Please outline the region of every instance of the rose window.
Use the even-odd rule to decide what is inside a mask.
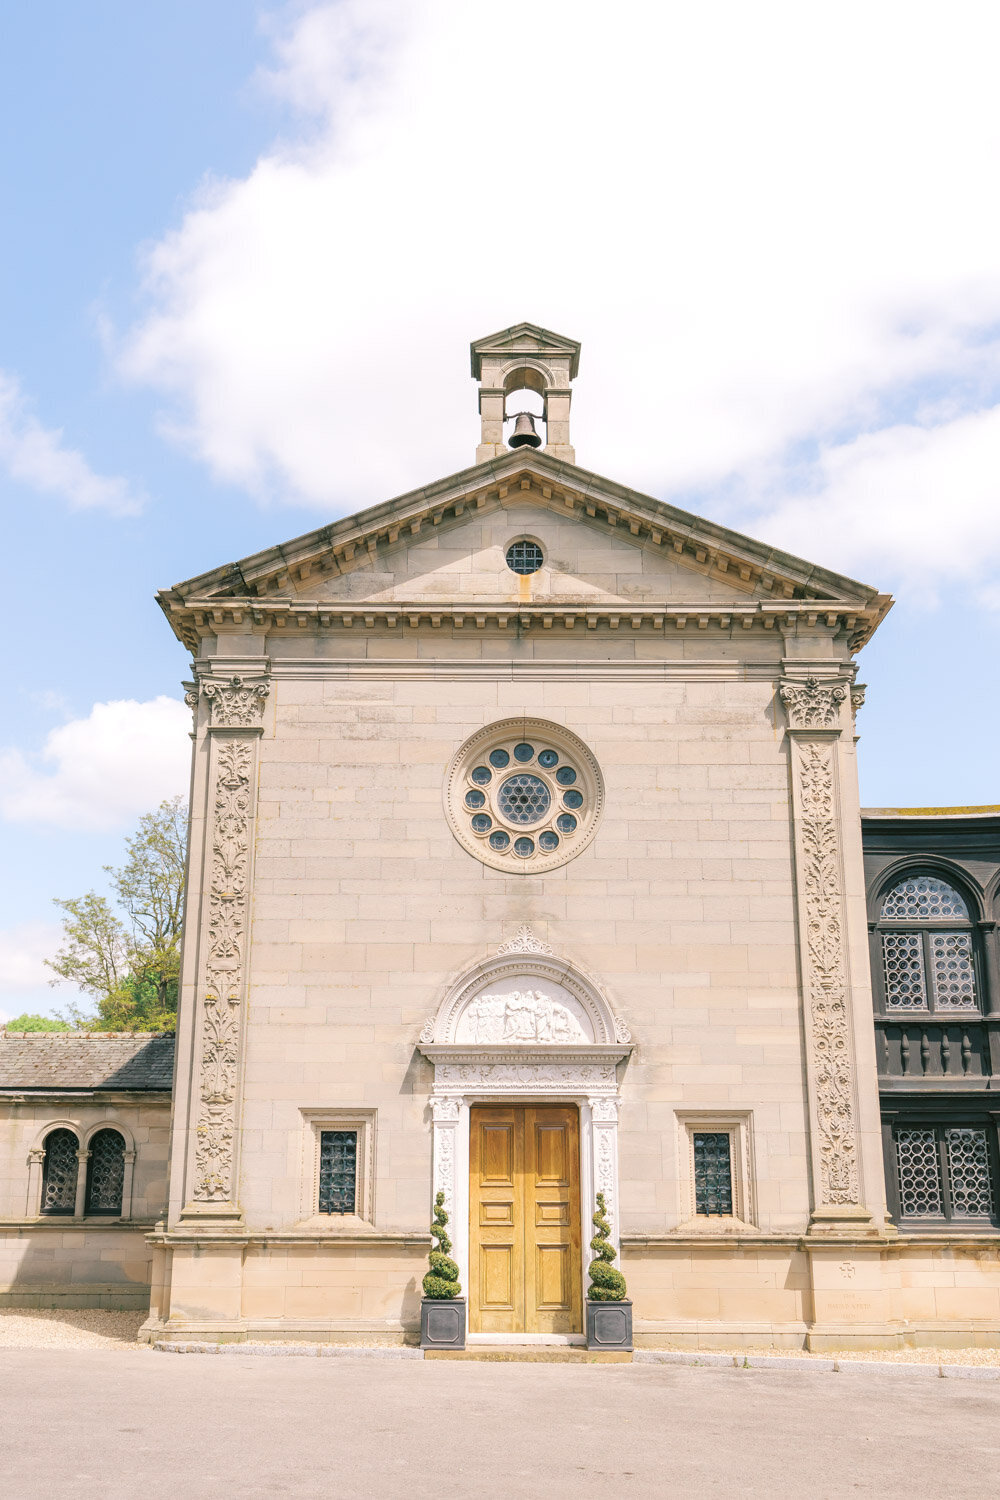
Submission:
[[[584,849],[594,834],[603,802],[603,784],[597,763],[582,741],[557,725],[519,719],[489,727],[467,741],[452,763],[446,789],[446,808],[453,831],[464,847],[491,867],[515,873],[538,873],[566,862]]]

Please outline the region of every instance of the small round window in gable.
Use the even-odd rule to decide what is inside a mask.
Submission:
[[[517,540],[509,546],[506,553],[506,561],[508,568],[518,575],[529,575],[538,571],[544,563],[544,555],[541,547],[537,542],[530,540]]]

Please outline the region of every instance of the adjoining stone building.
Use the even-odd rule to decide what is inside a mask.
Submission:
[[[991,1112],[1000,819],[869,819],[871,878],[866,889],[855,755],[856,657],[892,602],[876,591],[577,467],[568,420],[580,346],[528,323],[472,344],[483,430],[475,467],[164,592],[160,604],[193,659],[192,823],[168,1206],[149,1242],[156,1258],[148,1329],[211,1337],[413,1338],[433,1192],[445,1192],[474,1340],[579,1339],[594,1193],[604,1191],[633,1301],[639,1344],[767,1343],[814,1348],[1000,1338],[996,1118]],[[525,389],[544,402],[545,446],[523,418],[505,447],[511,395]],[[880,985],[873,1027],[869,943]]]

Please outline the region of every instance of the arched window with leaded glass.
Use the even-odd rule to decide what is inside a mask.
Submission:
[[[125,1142],[118,1130],[105,1128],[96,1132],[89,1142],[89,1157],[86,1187],[85,1210],[86,1215],[121,1215],[125,1172]]]
[[[48,1215],[72,1215],[75,1209],[78,1169],[79,1142],[74,1132],[63,1126],[49,1132],[44,1141],[44,1156],[42,1178],[41,1213]]]
[[[973,923],[967,899],[954,885],[933,872],[909,872],[895,880],[882,894],[876,925],[882,1006],[886,1014],[905,1014],[915,1012],[979,1013],[981,1006]]]

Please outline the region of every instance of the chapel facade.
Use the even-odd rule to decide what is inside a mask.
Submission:
[[[167,1204],[147,1243],[153,1296],[146,1336],[414,1341],[432,1200],[443,1191],[474,1343],[580,1342],[594,1196],[603,1192],[633,1302],[636,1343],[831,1348],[1000,1339],[997,1123],[990,1092],[1000,1015],[995,920],[1000,878],[1000,819],[992,812],[938,818],[866,813],[864,856],[855,749],[856,659],[892,603],[874,589],[640,494],[577,465],[569,423],[580,345],[527,323],[472,344],[482,429],[472,468],[165,591],[159,603],[193,659],[191,837]],[[545,441],[523,415],[506,441],[518,391],[540,396]]]

